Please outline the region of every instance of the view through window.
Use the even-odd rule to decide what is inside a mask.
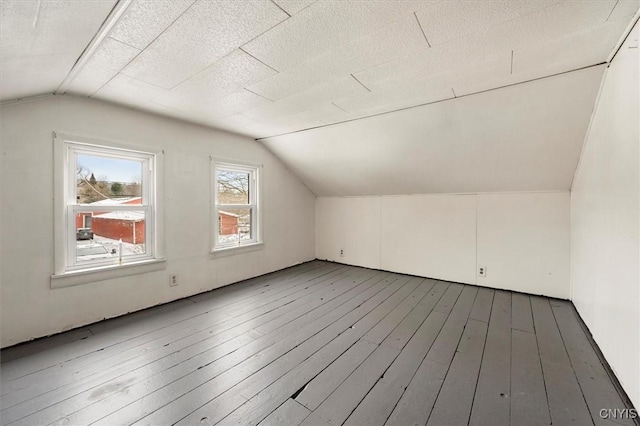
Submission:
[[[258,167],[233,164],[214,163],[215,186],[214,239],[214,250],[222,248],[258,243],[258,206],[257,181]]]

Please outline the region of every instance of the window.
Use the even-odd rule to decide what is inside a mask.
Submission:
[[[244,246],[255,245],[261,243],[259,202],[260,198],[259,181],[259,175],[260,167],[212,161],[213,196],[212,209],[213,246],[212,251],[230,249]]]
[[[159,152],[148,152],[86,139],[54,135],[56,161],[55,192],[56,241],[55,266],[57,275],[81,271],[88,271],[142,263],[159,258],[157,198],[158,183],[157,174],[161,158]]]

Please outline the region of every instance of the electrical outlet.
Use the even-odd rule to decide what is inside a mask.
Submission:
[[[482,266],[479,266],[478,269],[478,276],[482,277],[486,277],[486,267]]]
[[[176,274],[171,274],[170,276],[170,280],[169,285],[172,286],[177,286],[178,284],[178,275]]]
[[[340,257],[344,257],[344,249],[340,249],[339,255]]]

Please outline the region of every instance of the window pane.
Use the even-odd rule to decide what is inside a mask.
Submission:
[[[88,240],[92,240],[94,237],[92,229],[92,212],[81,212],[76,214],[75,226],[76,234],[76,240],[79,241]]]
[[[144,211],[105,211],[103,212],[81,212],[76,214],[76,258],[77,262],[119,260],[121,250],[123,260],[128,257],[146,254],[145,236],[145,228],[146,219]],[[87,222],[87,217],[90,217],[91,228],[84,227]]]
[[[249,204],[249,190],[250,174],[247,172],[240,172],[217,169],[217,183],[218,187],[217,202],[219,204]]]
[[[132,201],[140,200],[142,194],[141,185],[143,165],[142,161],[114,158],[96,155],[78,154],[76,164],[76,202],[80,204],[89,204],[98,202],[102,204],[136,204]]]
[[[220,211],[218,217],[218,243],[222,245],[237,243],[247,240],[251,240],[253,236],[253,231],[251,228],[251,209],[225,209],[224,211]]]

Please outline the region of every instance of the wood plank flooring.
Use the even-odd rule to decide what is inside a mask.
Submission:
[[[568,302],[318,261],[313,261],[169,304],[92,325],[2,351],[0,370],[0,424],[5,425],[187,425],[191,424],[294,425],[633,425],[632,420],[600,418],[599,410],[626,408]]]

